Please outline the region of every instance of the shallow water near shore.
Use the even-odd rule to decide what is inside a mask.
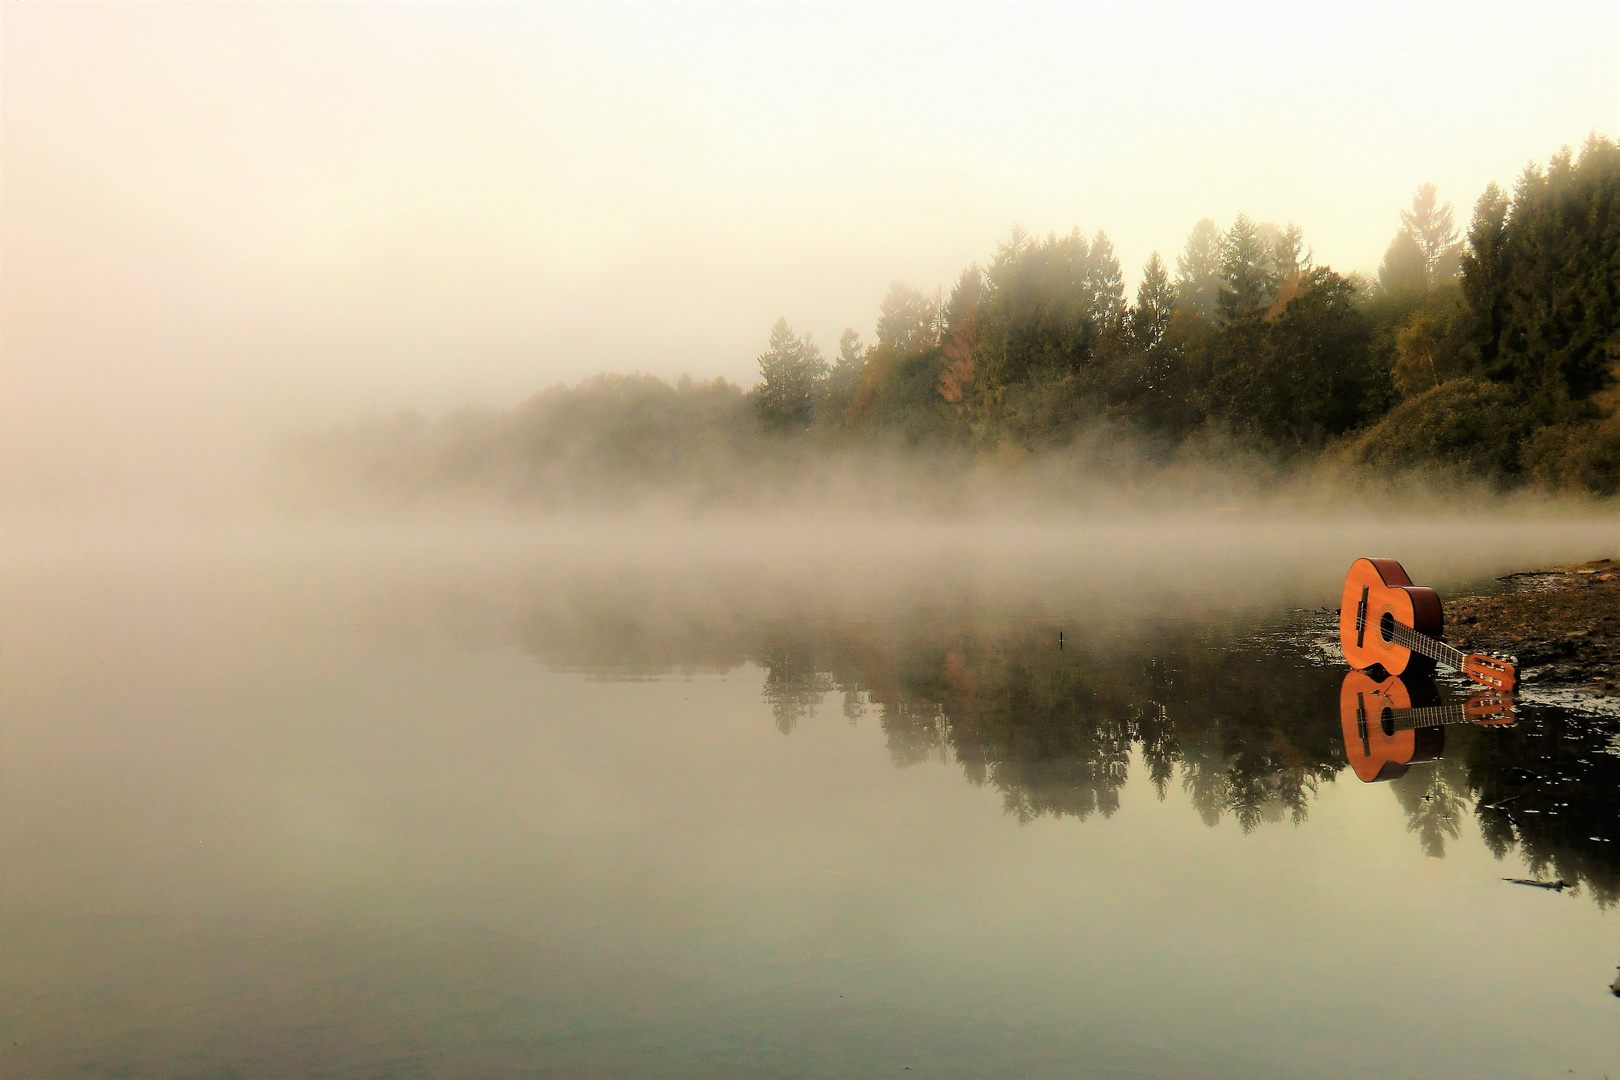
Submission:
[[[1620,720],[1531,702],[1510,726],[1448,725],[1384,781],[1363,783],[1350,768],[1331,618],[1345,566],[1364,553],[1399,557],[1416,580],[1457,596],[1512,570],[1616,554],[1613,519],[1298,521],[1195,514],[1181,519],[1058,522],[994,530],[823,519],[728,525],[631,520],[472,527],[14,533],[0,557],[5,615],[0,655],[0,1072],[7,1076],[723,1077],[1558,1077],[1620,1076],[1620,1001],[1608,990],[1620,959]],[[1468,691],[1447,680],[1410,686],[1415,704],[1457,704]]]

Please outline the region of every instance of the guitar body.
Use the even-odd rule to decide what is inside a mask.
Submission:
[[[1443,726],[1399,730],[1390,722],[1393,711],[1412,709],[1411,696],[1405,684],[1397,676],[1378,680],[1362,672],[1352,670],[1341,685],[1340,709],[1346,755],[1353,770],[1363,782],[1389,781],[1401,777],[1411,763],[1438,759],[1444,748]]]
[[[1346,578],[1340,609],[1340,638],[1345,659],[1352,667],[1363,670],[1378,666],[1392,676],[1410,672],[1422,674],[1432,670],[1433,661],[1388,638],[1390,620],[1436,639],[1443,631],[1443,612],[1439,596],[1432,589],[1415,586],[1400,564],[1393,559],[1356,559]]]

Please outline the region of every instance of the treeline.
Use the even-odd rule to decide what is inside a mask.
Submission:
[[[1299,230],[1238,217],[1224,232],[1207,218],[1195,227],[1173,270],[1155,253],[1132,300],[1125,293],[1120,265],[1106,234],[1032,237],[1016,229],[985,267],[966,268],[947,296],[894,283],[881,305],[875,345],[846,330],[832,364],[782,319],[772,330],[752,399],[761,425],[775,432],[897,433],[910,441],[1035,448],[1067,443],[1082,426],[1105,420],[1163,447],[1214,434],[1283,460],[1327,452],[1380,470],[1444,466],[1500,479],[1613,492],[1620,486],[1620,429],[1612,389],[1620,359],[1620,146],[1593,135],[1577,156],[1567,151],[1526,170],[1511,196],[1492,184],[1478,200],[1466,236],[1431,184],[1419,188],[1374,280],[1315,264]]]
[[[1620,145],[1595,135],[1579,150],[1527,168],[1511,194],[1490,185],[1477,202],[1465,233],[1431,184],[1419,188],[1375,276],[1342,273],[1316,263],[1301,231],[1239,216],[1227,228],[1201,220],[1172,264],[1153,255],[1132,297],[1106,234],[1035,237],[1016,229],[985,266],[967,267],[947,294],[894,284],[880,304],[874,344],[846,329],[832,358],[779,319],[758,362],[762,380],[749,391],[723,380],[669,383],[649,376],[602,376],[542,393],[514,410],[467,410],[434,422],[412,414],[319,437],[304,446],[306,460],[347,482],[392,496],[450,492],[571,503],[641,496],[724,502],[810,486],[833,491],[849,473],[826,465],[843,457],[869,481],[875,448],[909,447],[921,453],[881,456],[886,468],[908,459],[934,476],[980,462],[1057,457],[1085,438],[1092,473],[1237,458],[1273,475],[1321,466],[1368,476],[1420,473],[1607,494],[1620,493],[1620,420],[1615,389],[1620,361]]]

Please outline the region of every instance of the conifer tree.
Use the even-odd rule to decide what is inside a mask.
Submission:
[[[1471,324],[1467,349],[1472,367],[1489,371],[1494,365],[1501,328],[1502,305],[1507,285],[1507,263],[1504,244],[1509,202],[1502,190],[1493,181],[1485,189],[1476,203],[1465,250],[1462,256],[1462,293]]]
[[[1147,350],[1158,344],[1168,327],[1175,304],[1175,290],[1161,257],[1155,251],[1144,267],[1142,281],[1137,291],[1135,304],[1130,313],[1130,329],[1132,341],[1138,349]]]
[[[1613,368],[1620,355],[1620,223],[1620,146],[1596,135],[1587,141],[1578,160],[1567,149],[1554,156],[1546,169],[1528,168],[1516,188],[1510,210],[1501,228],[1496,275],[1474,283],[1491,301],[1496,334],[1488,372],[1496,379],[1516,383],[1543,422],[1568,422],[1589,409],[1582,402],[1613,381]],[[1482,256],[1473,265],[1483,269]]]
[[[1077,229],[1065,236],[1049,235],[1044,241],[1032,241],[1020,230],[1015,230],[1011,240],[1001,245],[984,276],[980,329],[986,363],[1000,386],[1075,374],[1090,365],[1099,335],[1105,329],[1099,303],[1106,308],[1117,304],[1123,287],[1118,283],[1117,261],[1108,249],[1101,264],[1093,258],[1092,245]]]
[[[784,318],[779,318],[772,329],[767,350],[758,359],[763,383],[755,391],[756,409],[763,425],[772,430],[804,430],[811,423],[818,391],[827,374],[827,365],[808,336],[798,337]]]
[[[1436,185],[1430,182],[1422,184],[1414,195],[1412,209],[1401,213],[1402,231],[1411,237],[1423,254],[1425,283],[1431,286],[1455,277],[1459,271],[1462,244],[1453,218],[1451,202],[1439,203]]]
[[[938,343],[937,318],[935,301],[920,290],[897,280],[891,284],[881,305],[877,328],[878,346],[889,348],[895,356],[905,356]]]
[[[1104,231],[1099,230],[1090,246],[1087,270],[1088,306],[1093,317],[1101,326],[1110,327],[1118,325],[1125,315],[1126,307],[1121,267],[1110,240]]]
[[[1273,263],[1275,275],[1280,282],[1295,279],[1310,269],[1312,264],[1312,254],[1304,244],[1303,229],[1291,222],[1280,233],[1273,244]]]
[[[1389,246],[1378,271],[1379,283],[1385,294],[1392,296],[1406,296],[1423,292],[1429,284],[1426,254],[1418,241],[1408,230],[1399,231]]]
[[[1219,317],[1218,303],[1222,290],[1221,265],[1221,236],[1213,220],[1205,217],[1196,224],[1188,238],[1184,253],[1177,257],[1176,290],[1179,304],[1211,323]]]
[[[852,328],[846,328],[840,336],[838,359],[827,376],[826,385],[829,396],[843,397],[848,395],[859,380],[867,359],[867,351],[861,341],[859,334]]]
[[[1240,213],[1224,238],[1221,248],[1221,274],[1223,288],[1218,300],[1218,308],[1223,319],[1228,322],[1261,313],[1269,306],[1275,289],[1274,249],[1262,240],[1259,229],[1251,219]]]

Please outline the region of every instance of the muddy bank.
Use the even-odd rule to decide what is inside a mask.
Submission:
[[[1566,687],[1606,696],[1620,695],[1620,661],[1615,651],[1620,639],[1620,563],[1607,559],[1587,563],[1514,574],[1500,580],[1507,589],[1498,595],[1452,599],[1444,603],[1445,638],[1462,650],[1518,656],[1522,682],[1528,687]]]

